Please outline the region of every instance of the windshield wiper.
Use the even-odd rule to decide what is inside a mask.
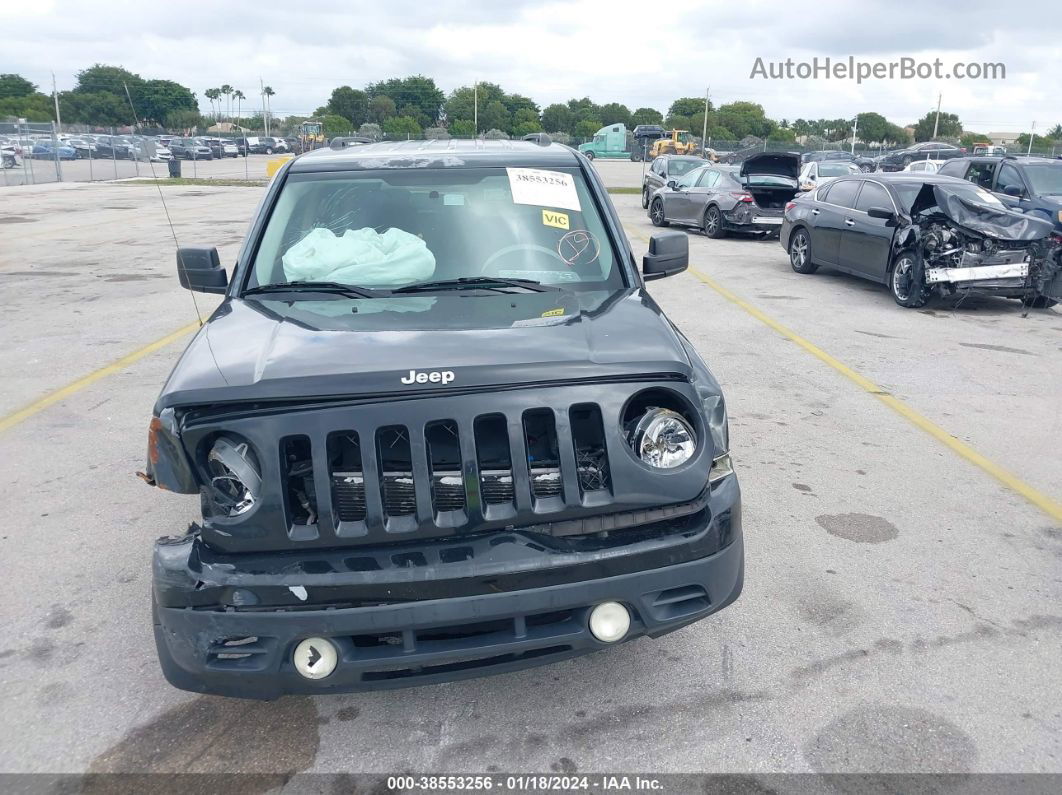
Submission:
[[[290,282],[271,283],[249,288],[243,291],[243,296],[279,292],[291,292],[300,291],[338,294],[348,297],[369,298],[378,298],[387,294],[386,292],[336,282],[324,281],[288,281]]]
[[[395,289],[393,293],[407,293],[423,291],[472,289],[494,289],[502,287],[514,287],[525,288],[535,292],[556,291],[562,288],[544,284],[535,280],[518,278],[478,277],[461,277],[459,278],[431,281],[412,284]]]

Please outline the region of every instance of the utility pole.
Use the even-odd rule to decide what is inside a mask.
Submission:
[[[1036,121],[1034,120],[1031,127],[1029,143],[1027,155],[1031,155],[1031,151],[1035,134]]]
[[[474,138],[478,137],[478,81],[474,81],[474,125],[475,129]]]
[[[266,97],[264,91],[264,83],[260,75],[260,96],[262,103],[262,111],[263,123],[265,130],[265,134],[268,138],[268,117],[266,111]]]
[[[61,133],[61,122],[59,106],[57,95],[55,76],[54,72],[52,72],[53,92],[53,98],[56,116],[56,127],[58,132]]]
[[[942,94],[938,94],[938,103],[937,107],[933,133],[932,140],[936,139],[938,132],[940,111],[942,98]]]
[[[854,155],[854,151],[856,136],[858,129],[858,113],[854,119],[852,135],[851,153]]]
[[[704,122],[702,132],[702,155],[706,155],[707,129],[707,118],[709,110],[710,84],[706,88],[706,94],[704,116]]]

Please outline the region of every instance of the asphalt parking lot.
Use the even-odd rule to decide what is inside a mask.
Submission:
[[[198,518],[198,500],[147,488],[134,474],[142,468],[150,406],[196,321],[192,298],[175,279],[173,243],[156,190],[150,185],[67,185],[0,191],[0,279],[5,287],[0,392],[0,465],[8,517],[0,542],[5,568],[4,637],[0,644],[0,770],[10,772],[259,772],[263,773],[544,771],[769,772],[1062,772],[1062,521],[1056,507],[1062,500],[1062,307],[1025,312],[1016,301],[988,298],[933,303],[919,311],[899,309],[884,288],[824,269],[812,276],[796,275],[777,242],[690,234],[691,272],[650,284],[651,292],[707,360],[727,392],[733,452],[743,488],[747,578],[742,599],[718,615],[655,641],[642,639],[604,653],[519,673],[400,691],[259,703],[195,696],[170,688],[157,668],[149,611],[151,544]],[[174,187],[164,192],[181,245],[219,245],[223,262],[231,262],[261,191],[258,187]],[[654,230],[634,195],[613,196],[638,255]],[[608,184],[636,182],[641,163],[600,164]],[[197,295],[202,313],[216,302]]]

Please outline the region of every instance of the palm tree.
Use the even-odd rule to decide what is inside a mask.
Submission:
[[[265,100],[265,113],[266,133],[269,134],[269,119],[271,111],[269,99],[271,96],[275,95],[275,91],[269,86],[265,86],[262,90],[262,93]]]
[[[242,104],[242,100],[246,98],[242,91],[236,88],[233,92],[233,98],[237,100],[237,125],[241,117],[241,113],[240,111]]]
[[[210,100],[212,116],[213,114],[216,122],[218,118],[214,110],[214,105],[215,101],[219,100],[221,93],[218,88],[210,88],[204,91],[204,95]]]
[[[221,94],[226,96],[228,99],[228,114],[231,119],[231,98],[233,90],[232,86],[228,84],[223,84],[220,89]]]

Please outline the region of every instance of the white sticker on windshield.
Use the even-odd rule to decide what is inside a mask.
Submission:
[[[579,198],[576,190],[573,176],[567,173],[537,169],[519,168],[506,168],[514,203],[521,204],[562,208],[577,211],[581,210]]]

